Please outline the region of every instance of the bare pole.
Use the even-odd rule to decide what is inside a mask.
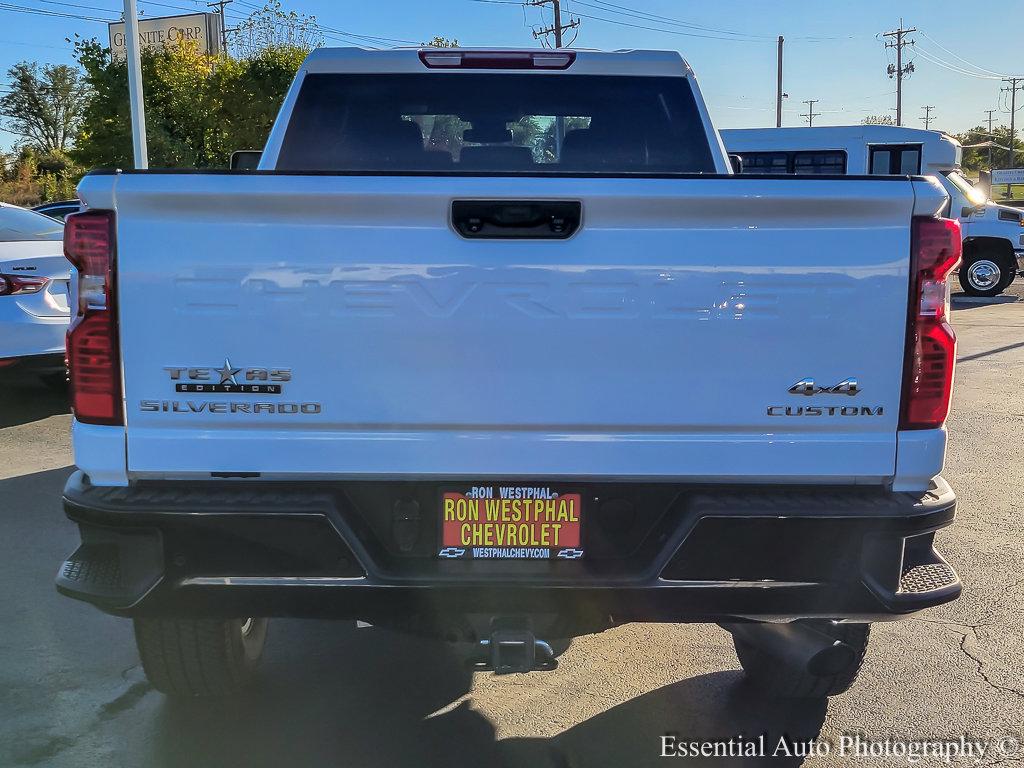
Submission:
[[[783,101],[783,57],[784,37],[780,35],[778,39],[777,68],[777,93],[776,116],[776,127],[782,127]]]
[[[993,109],[989,110],[985,110],[988,116],[987,120],[988,124],[988,137],[989,141],[988,154],[988,159],[989,171],[991,171],[993,167],[993,149],[992,145],[995,139],[993,132],[993,114],[998,110]]]
[[[125,37],[128,73],[128,82],[133,146],[134,164],[136,169],[148,169],[148,149],[147,145],[144,100],[136,0],[124,0]]]
[[[890,78],[895,77],[897,82],[897,90],[896,121],[898,126],[902,126],[902,83],[904,76],[914,72],[914,66],[912,62],[904,66],[902,55],[904,46],[915,44],[913,40],[905,41],[905,36],[918,30],[914,28],[904,28],[901,17],[899,29],[884,33],[882,37],[894,37],[895,41],[885,43],[885,48],[895,48],[897,60],[895,67],[890,64],[887,70]]]
[[[536,40],[553,32],[555,40],[555,48],[560,50],[563,46],[562,32],[566,30],[578,28],[580,24],[579,19],[571,19],[569,23],[563,25],[561,19],[561,0],[525,0],[524,5],[540,7],[550,3],[553,8],[553,26],[534,30],[533,35]],[[555,158],[559,160],[565,132],[565,118],[561,115],[557,115],[554,122],[555,132]]]

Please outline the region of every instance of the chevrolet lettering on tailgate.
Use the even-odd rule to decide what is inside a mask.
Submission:
[[[577,559],[583,556],[580,533],[582,502],[580,493],[561,493],[547,487],[483,486],[461,491],[444,491],[441,501],[441,548],[437,556],[450,559],[494,558],[501,559]]]

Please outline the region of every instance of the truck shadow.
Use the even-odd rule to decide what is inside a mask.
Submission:
[[[41,383],[28,384],[21,381],[14,382],[0,378],[0,428],[22,425],[43,419],[53,415],[70,413],[67,389],[63,387],[48,386]]]
[[[270,628],[275,634],[258,685],[249,695],[235,702],[160,702],[151,734],[152,764],[168,768],[236,765],[255,766],[485,766],[528,766],[532,768],[575,766],[641,766],[661,764],[661,737],[672,733],[682,741],[717,741],[741,736],[749,741],[765,733],[769,756],[782,734],[792,741],[813,739],[820,731],[826,712],[825,702],[795,703],[764,698],[744,683],[739,672],[720,672],[688,679],[650,692],[601,713],[550,738],[497,738],[494,724],[473,707],[470,692],[472,680],[459,655],[441,643],[430,643],[375,629],[340,628],[335,622],[277,622]],[[734,756],[709,761],[721,766],[796,766],[802,759]],[[525,716],[536,717],[526,682],[507,707],[512,711],[523,706]],[[674,764],[708,764],[708,757],[676,758]]]

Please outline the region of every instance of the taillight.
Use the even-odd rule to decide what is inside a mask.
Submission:
[[[962,250],[961,230],[958,222],[949,218],[913,218],[910,304],[900,429],[931,429],[941,427],[949,412],[956,352],[956,337],[948,322],[949,306],[949,276],[960,261]]]
[[[44,288],[49,281],[47,278],[35,277],[28,277],[0,274],[0,296],[9,295],[19,295],[36,293]]]
[[[64,249],[66,258],[76,267],[78,274],[77,291],[78,303],[76,317],[67,333],[67,353],[72,407],[77,421],[90,424],[123,425],[123,414],[116,311],[114,216],[113,211],[86,211],[67,216],[64,233]]]
[[[487,69],[527,69],[563,70],[571,66],[576,56],[575,51],[500,51],[432,49],[419,51],[419,58],[426,67],[447,69],[456,68]]]

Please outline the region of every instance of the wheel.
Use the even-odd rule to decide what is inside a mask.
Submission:
[[[232,695],[249,682],[262,655],[267,633],[267,619],[222,620],[155,619],[134,619],[135,638],[146,677],[156,689],[168,695],[191,697],[213,697]]]
[[[747,677],[758,687],[772,695],[784,698],[821,698],[844,693],[853,685],[863,663],[868,643],[870,624],[842,624],[826,620],[816,620],[803,622],[810,627],[845,643],[854,650],[856,661],[849,667],[836,675],[818,676],[802,670],[793,670],[755,646],[734,636],[734,643],[738,659]]]
[[[960,283],[965,293],[971,296],[990,297],[1000,294],[1013,278],[1012,270],[1008,269],[1001,258],[995,257],[983,253],[979,255],[967,258],[961,266],[959,272]]]

